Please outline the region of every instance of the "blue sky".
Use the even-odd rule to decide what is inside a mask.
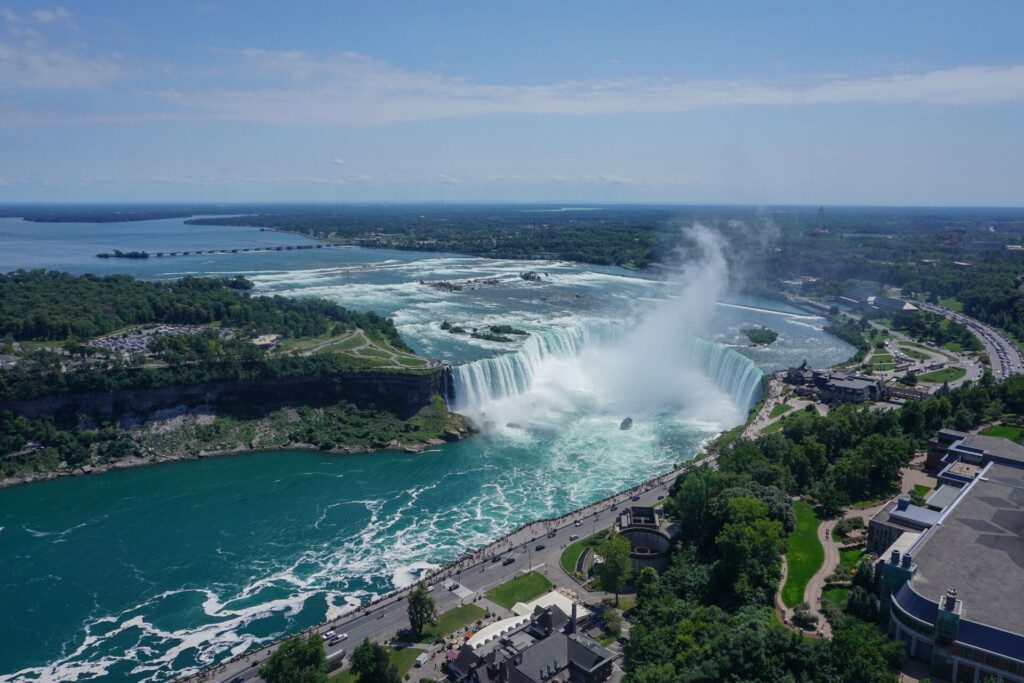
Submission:
[[[217,2],[95,1],[57,5],[0,0],[0,201],[369,201],[410,200],[615,201],[1024,206],[1024,2],[785,3],[741,2]]]

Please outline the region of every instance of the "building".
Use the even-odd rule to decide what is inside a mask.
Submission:
[[[942,430],[933,442],[944,450],[942,483],[922,506],[913,506],[903,498],[876,514],[869,525],[869,549],[876,551],[888,539],[896,537],[883,552],[878,567],[882,617],[891,637],[905,642],[911,656],[929,663],[932,673],[956,681],[978,681],[988,677],[1016,683],[1024,683],[1024,459],[1011,441]]]
[[[998,462],[1024,468],[1024,446],[1004,438],[972,434],[950,429],[943,429],[938,432],[935,438],[929,441],[927,453],[926,466],[943,476],[943,470],[954,464],[963,464],[983,466],[991,462]],[[960,479],[964,484],[968,480]]]
[[[449,677],[457,683],[541,683],[551,681],[578,683],[601,683],[610,677],[615,655],[591,639],[577,632],[576,605],[572,607],[572,615],[567,615],[556,603],[545,607],[537,606],[530,615],[513,617],[490,625],[473,636],[459,650],[451,652],[446,666]]]
[[[868,551],[876,555],[882,555],[904,532],[920,532],[931,528],[938,520],[940,513],[927,507],[912,505],[909,496],[904,495],[889,503],[871,517],[868,523]]]
[[[864,310],[865,314],[881,317],[886,317],[894,319],[900,319],[912,316],[919,311],[919,308],[910,302],[900,299],[883,295],[876,295],[867,299],[867,304]]]
[[[887,387],[881,379],[853,374],[832,373],[820,386],[821,398],[824,403],[839,403],[846,402],[857,403],[886,400],[888,396]]]
[[[619,534],[630,543],[630,559],[632,574],[637,574],[646,567],[652,567],[660,573],[668,568],[670,557],[671,540],[657,509],[649,507],[632,506],[620,514],[618,522]]]

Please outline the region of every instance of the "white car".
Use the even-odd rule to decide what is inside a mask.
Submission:
[[[330,630],[321,635],[324,641],[329,641],[337,635],[334,630]]]

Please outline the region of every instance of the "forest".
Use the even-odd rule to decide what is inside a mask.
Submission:
[[[87,340],[133,325],[155,323],[194,325],[214,323],[250,334],[274,333],[289,337],[317,336],[333,328],[339,331],[358,327],[384,339],[397,348],[408,350],[391,321],[372,312],[360,313],[321,299],[248,296],[253,284],[241,276],[230,278],[199,278],[190,276],[167,282],[148,282],[125,275],[98,276],[90,275],[77,276],[62,272],[35,270],[0,274],[0,336],[17,341],[44,341]]]

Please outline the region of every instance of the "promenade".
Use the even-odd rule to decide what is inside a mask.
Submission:
[[[612,526],[618,513],[610,508],[626,504],[653,506],[661,496],[667,496],[667,488],[679,473],[673,470],[641,484],[554,519],[539,520],[525,525],[472,553],[468,553],[430,573],[424,580],[433,587],[432,594],[439,614],[464,604],[481,601],[488,590],[529,571],[541,572],[558,587],[574,591],[582,602],[593,605],[607,595],[586,590],[560,567],[560,556],[573,535],[585,536]],[[365,639],[378,642],[389,640],[408,627],[406,597],[412,586],[393,592],[338,618],[304,630],[303,634],[314,632],[321,634],[329,630],[347,634],[347,640],[327,649],[328,658],[337,658],[337,652],[344,649],[346,658]],[[236,657],[178,681],[191,683],[202,681],[259,681],[258,668],[284,639]],[[458,591],[445,590],[445,583],[455,580],[460,586]],[[486,602],[486,607],[507,617],[508,611]],[[514,557],[513,563],[492,562],[493,557]],[[545,545],[541,551],[535,550],[537,544]]]

